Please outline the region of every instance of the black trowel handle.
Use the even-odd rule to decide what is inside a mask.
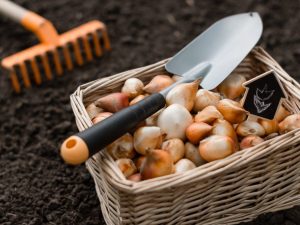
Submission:
[[[80,164],[87,160],[91,156],[129,131],[135,128],[139,123],[147,118],[165,106],[166,101],[163,95],[159,93],[157,93],[149,96],[133,105],[122,110],[116,113],[102,121],[83,131],[77,134],[72,136],[65,140],[61,147],[61,156],[67,163],[75,165]]]

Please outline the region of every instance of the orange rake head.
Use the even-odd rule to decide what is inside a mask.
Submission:
[[[25,87],[29,87],[32,85],[32,81],[39,85],[43,80],[43,73],[48,81],[53,78],[53,74],[61,75],[66,70],[72,70],[75,63],[81,65],[92,60],[95,57],[101,56],[104,51],[110,50],[110,44],[105,25],[99,21],[92,21],[59,35],[51,22],[40,16],[28,10],[20,12],[24,14],[17,18],[24,27],[34,32],[41,42],[42,43],[7,57],[2,60],[2,66],[9,71],[13,87],[16,92],[21,92],[21,86],[19,78],[21,78]],[[19,7],[18,10],[26,10],[10,2],[6,1],[5,2],[13,5],[13,7]]]

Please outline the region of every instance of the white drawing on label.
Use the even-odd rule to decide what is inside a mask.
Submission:
[[[258,113],[261,113],[270,107],[272,103],[265,103],[265,101],[270,99],[273,95],[275,90],[268,90],[268,86],[266,83],[264,87],[261,91],[258,87],[256,90],[256,94],[254,96],[254,104],[256,108]]]

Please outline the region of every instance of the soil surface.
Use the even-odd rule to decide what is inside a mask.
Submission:
[[[250,11],[257,11],[261,14],[264,24],[264,31],[261,44],[284,68],[290,74],[299,80],[300,56],[300,6],[299,1],[261,1],[247,0],[241,1],[217,0],[195,1],[191,0],[171,1],[149,1],[133,0],[129,1],[95,0],[54,0],[50,1],[26,0],[16,0],[16,2],[44,16],[54,23],[60,33],[93,19],[98,19],[107,23],[113,51],[99,59],[50,82],[45,82],[39,87],[34,87],[25,91],[18,95],[13,93],[9,80],[2,69],[0,79],[0,188],[0,224],[29,224],[33,225],[48,224],[104,224],[92,178],[84,166],[73,167],[65,165],[58,155],[58,150],[63,139],[77,131],[72,111],[69,102],[69,96],[80,84],[133,68],[150,64],[173,55],[185,45],[215,21],[228,15]],[[0,18],[0,58],[30,47],[38,42],[34,35],[9,20]],[[291,225],[300,224],[300,206],[288,210],[262,215],[246,225]]]

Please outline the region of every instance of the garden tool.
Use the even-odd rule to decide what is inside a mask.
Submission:
[[[133,130],[138,124],[165,106],[166,102],[165,98],[167,94],[172,88],[181,83],[191,82],[201,79],[201,84],[202,88],[210,90],[216,88],[239,64],[247,55],[255,45],[259,39],[262,33],[262,22],[258,13],[244,13],[225,18],[215,23],[178,53],[165,65],[165,69],[172,74],[181,75],[182,79],[160,92],[151,95],[133,105],[122,110],[116,113],[102,121],[83,131],[66,139],[61,147],[61,155],[65,162],[75,165],[83,162],[91,156],[129,131]]]
[[[110,50],[110,44],[105,25],[99,21],[91,21],[69,31],[59,35],[52,23],[48,20],[7,0],[0,0],[0,14],[6,16],[12,20],[19,23],[27,29],[33,32],[37,36],[41,43],[13,55],[7,57],[2,60],[2,66],[9,71],[12,84],[15,91],[20,93],[21,87],[20,80],[26,88],[32,86],[32,80],[39,85],[43,80],[43,73],[47,80],[51,80],[54,73],[61,75],[64,71],[73,69],[75,61],[79,66],[90,61],[95,57],[102,55],[104,50]],[[18,79],[21,74],[21,80]]]

